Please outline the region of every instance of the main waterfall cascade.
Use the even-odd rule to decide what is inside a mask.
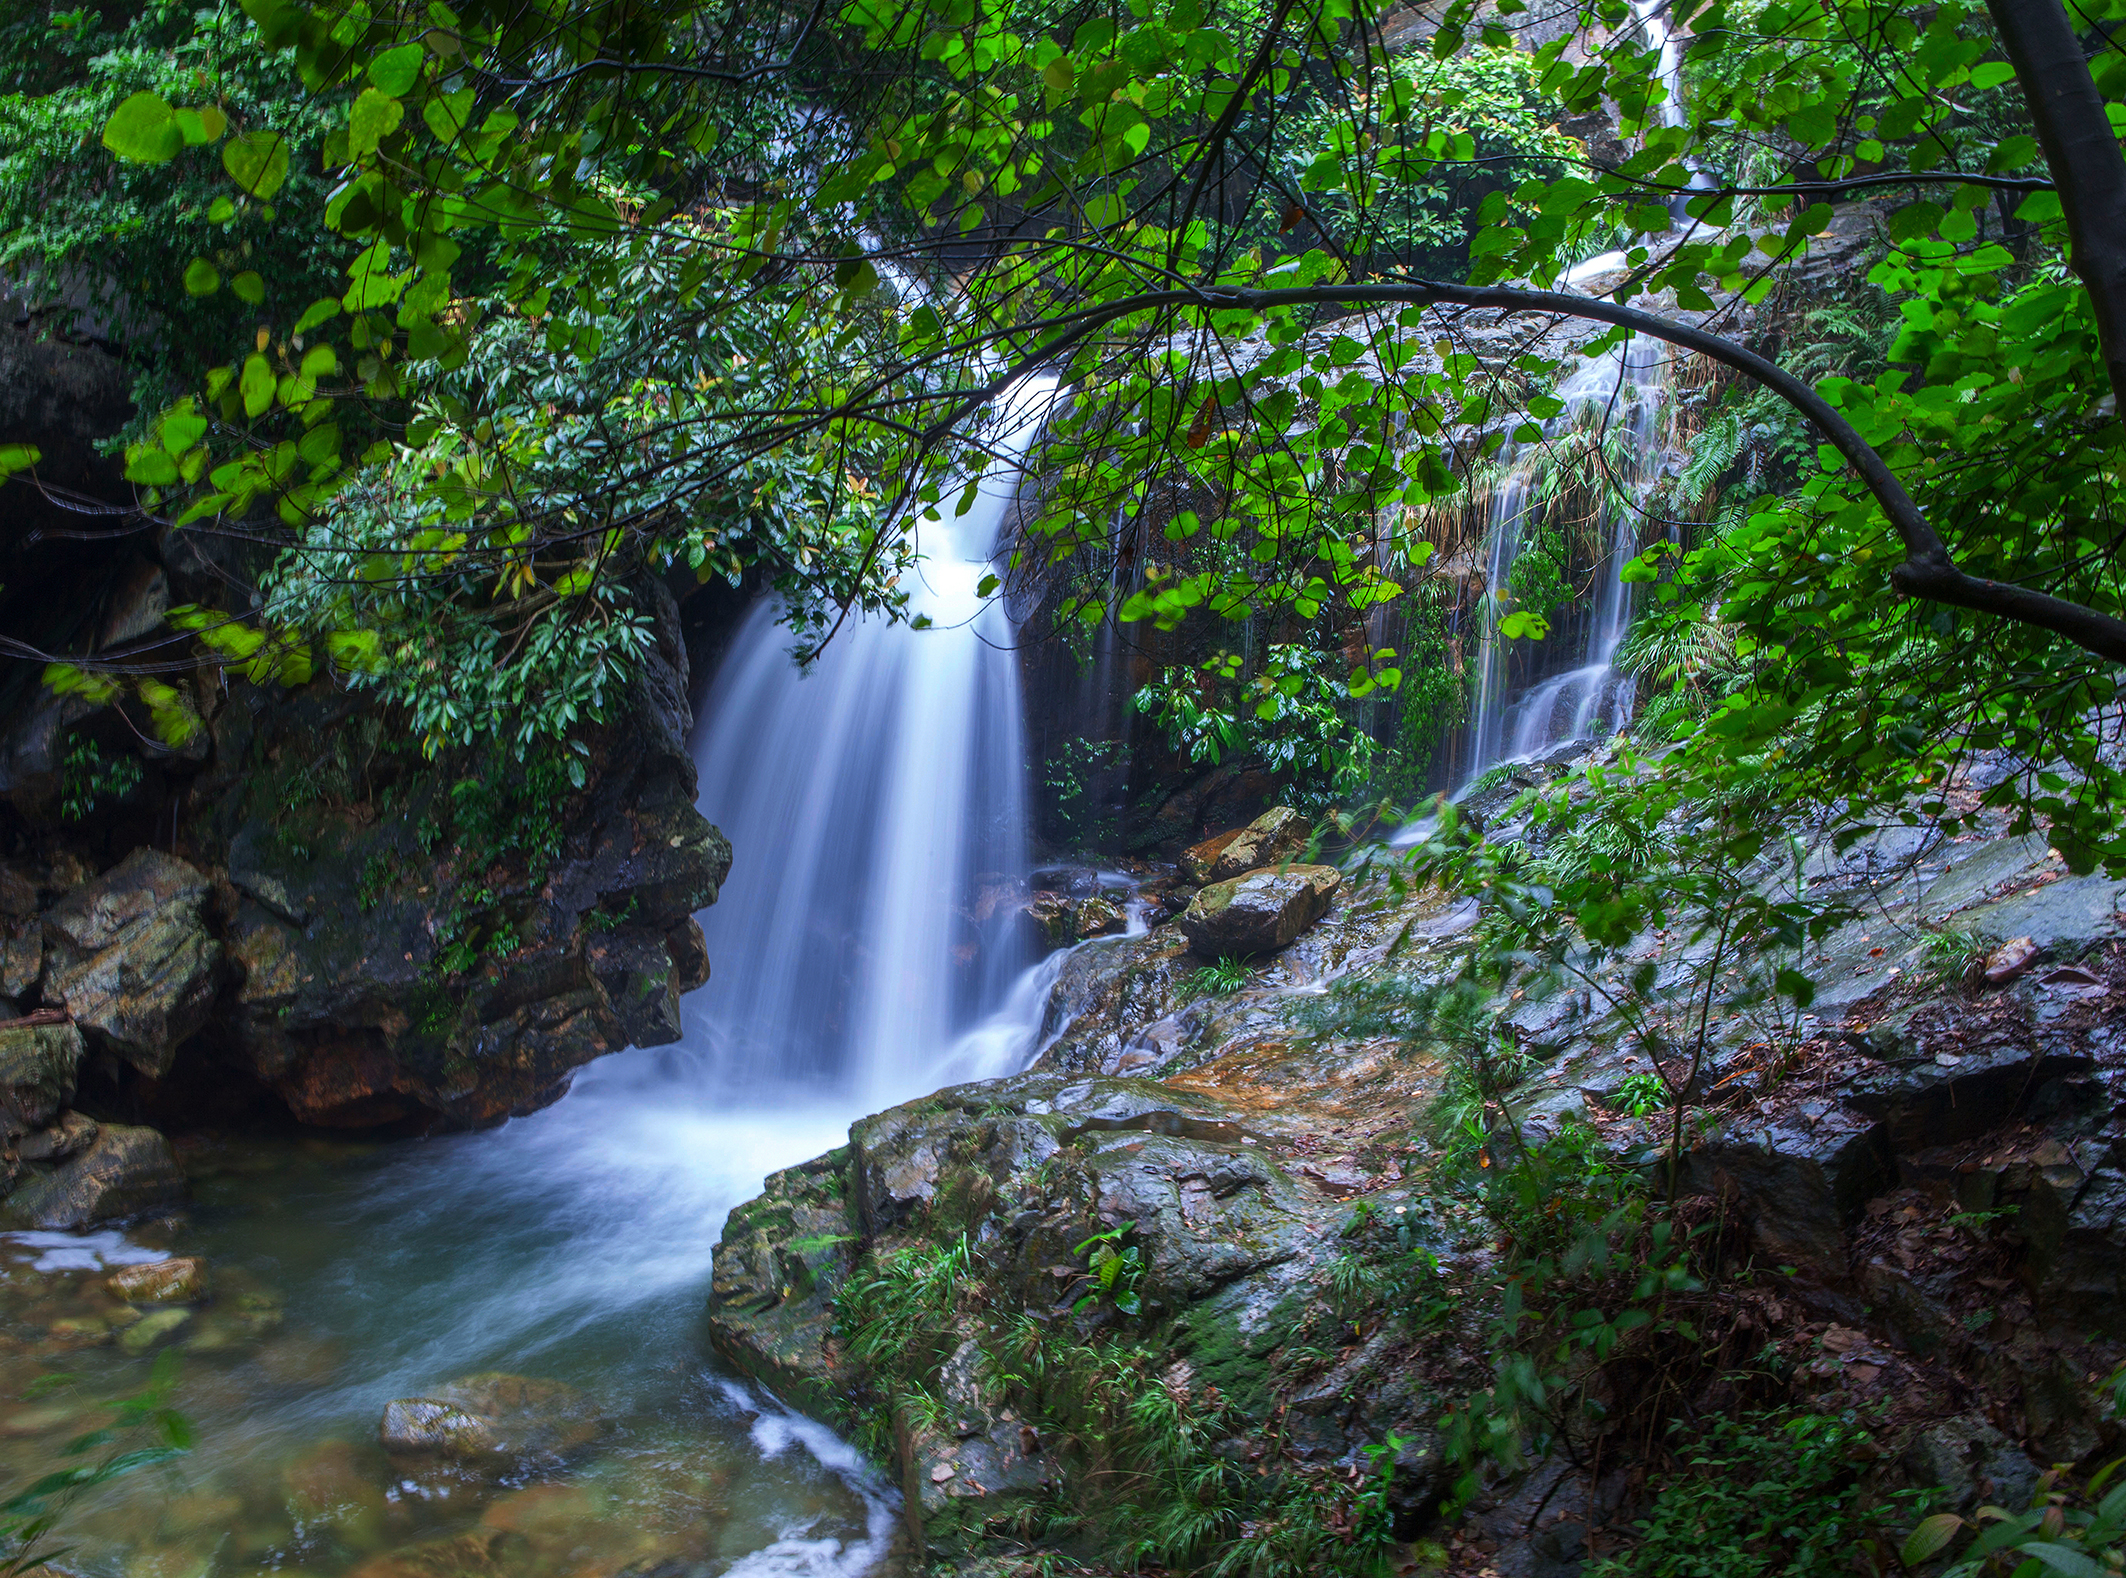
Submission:
[[[1027,877],[1024,741],[1012,636],[1001,602],[978,594],[1018,484],[1014,463],[1037,433],[1055,383],[1031,380],[1016,391],[992,450],[1001,455],[966,514],[923,526],[921,580],[909,608],[931,624],[916,631],[876,618],[855,620],[834,636],[808,672],[797,669],[775,604],[765,601],[748,616],[710,690],[694,745],[701,810],[732,839],[735,862],[716,905],[700,915],[715,975],[685,1002],[687,1044],[706,1057],[710,1080],[727,1089],[756,1093],[779,1086],[846,1095],[857,1115],[960,1079],[1007,1071],[996,1028],[955,1045],[981,1019],[1004,1004],[1024,966],[1007,898]]]

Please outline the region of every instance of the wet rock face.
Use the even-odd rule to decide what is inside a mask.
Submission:
[[[588,786],[517,801],[473,779],[469,792],[506,805],[498,848],[465,835],[449,772],[421,761],[401,766],[389,798],[364,787],[387,771],[390,737],[360,698],[317,687],[283,696],[241,689],[215,719],[215,763],[196,791],[195,833],[228,870],[228,949],[242,980],[218,1008],[210,1055],[274,1092],[302,1122],[328,1126],[483,1126],[545,1106],[565,1092],[576,1068],[612,1050],[678,1040],[680,995],[705,980],[710,966],[693,913],[714,902],[732,856],[727,840],[695,810],[682,651],[674,635],[657,646],[607,724],[589,732]],[[310,743],[322,738],[336,753],[322,765]]]
[[[46,958],[41,994],[47,1003],[60,1007],[97,1043],[152,1078],[167,1074],[178,1045],[206,1024],[223,977],[223,947],[208,931],[203,915],[210,883],[189,864],[153,849],[138,849],[110,871],[66,895],[43,916]]]
[[[1178,921],[1194,952],[1202,958],[1251,957],[1278,951],[1291,943],[1325,913],[1343,877],[1340,871],[1328,866],[1291,865],[1280,868],[1264,868],[1201,888]]]
[[[732,1214],[718,1249],[708,1328],[717,1352],[782,1395],[867,1438],[895,1461],[915,1534],[934,1554],[968,1550],[1030,1502],[1109,1495],[1111,1476],[1074,1445],[1066,1398],[1029,1388],[1016,1342],[1036,1330],[1052,1363],[1093,1339],[1138,1357],[1171,1393],[1233,1422],[1242,1455],[1247,1431],[1275,1427],[1297,1462],[1327,1466],[1394,1432],[1409,1444],[1410,1495],[1438,1499],[1437,1389],[1414,1372],[1406,1334],[1382,1332],[1323,1376],[1302,1363],[1280,1374],[1272,1358],[1323,1314],[1331,1265],[1350,1243],[1351,1196],[1391,1186],[1402,1174],[1379,1152],[1316,1160],[1315,1132],[1402,1132],[1410,1091],[1429,1089],[1437,1069],[1339,1049],[1300,1058],[1247,1041],[1179,1083],[1038,1073],[947,1090],[858,1122],[846,1149],[769,1179],[766,1194]],[[923,1402],[851,1354],[845,1289],[940,1252],[967,1255],[966,1292],[933,1358],[915,1366]],[[1086,1242],[1127,1244],[1131,1271],[1117,1283],[1098,1282]],[[1287,1108],[1283,1094],[1336,1090],[1347,1108]],[[1128,944],[1096,950],[1115,961]]]

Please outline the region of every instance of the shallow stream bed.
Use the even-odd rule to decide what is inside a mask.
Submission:
[[[176,1404],[197,1432],[193,1452],[101,1490],[66,1522],[66,1569],[129,1578],[207,1578],[272,1571],[389,1578],[592,1578],[791,1574],[847,1578],[883,1555],[896,1518],[890,1491],[835,1437],[736,1381],[702,1342],[700,1318],[716,1236],[728,1207],[756,1192],[764,1174],[840,1144],[851,1112],[708,1106],[672,1056],[634,1051],[585,1071],[574,1093],[553,1108],[484,1133],[377,1144],[311,1138],[200,1143],[186,1153],[194,1200],[183,1219],[118,1235],[14,1234],[0,1242],[0,1466],[13,1484],[58,1465],[64,1443],[110,1416],[103,1403],[145,1387],[159,1353],[177,1354]],[[531,1379],[525,1438],[474,1458],[385,1452],[378,1439],[384,1405],[494,1371]],[[180,1319],[149,1305],[137,1316],[102,1285],[112,1267],[165,1253],[206,1259],[212,1296]]]

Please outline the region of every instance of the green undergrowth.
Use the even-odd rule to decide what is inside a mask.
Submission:
[[[1888,1555],[1893,1533],[1924,1510],[1929,1493],[1908,1491],[1885,1497],[1871,1491],[1865,1472],[1880,1449],[1858,1415],[1790,1411],[1710,1419],[1678,1448],[1679,1469],[1659,1488],[1629,1547],[1592,1563],[1586,1578],[1797,1578],[1853,1570],[1855,1558],[1869,1557],[1895,1571]]]
[[[836,1334],[869,1383],[848,1422],[861,1448],[880,1461],[895,1457],[899,1429],[939,1428],[948,1418],[942,1371],[970,1336],[978,1342],[987,1383],[1038,1435],[1065,1473],[1043,1494],[1019,1500],[985,1538],[991,1554],[1024,1555],[1037,1570],[1066,1571],[1081,1562],[1107,1572],[1170,1568],[1221,1578],[1299,1578],[1308,1574],[1385,1574],[1393,1545],[1386,1501],[1392,1451],[1372,1473],[1350,1475],[1285,1459],[1275,1429],[1176,1357],[1177,1324],[1082,1334],[1080,1323],[1017,1315],[988,1320],[979,1255],[965,1238],[896,1249],[846,1280],[836,1293]],[[1090,1267],[1121,1262],[1120,1229],[1081,1245]],[[1086,1299],[1114,1306],[1098,1314],[1122,1315],[1127,1299],[1095,1280]]]

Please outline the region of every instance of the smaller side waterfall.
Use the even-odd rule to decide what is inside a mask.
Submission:
[[[1500,619],[1509,611],[1511,570],[1525,545],[1528,524],[1540,506],[1533,497],[1541,451],[1533,446],[1508,454],[1509,470],[1492,489],[1477,697],[1470,724],[1467,776],[1471,779],[1501,762],[1529,757],[1562,742],[1621,727],[1631,717],[1633,682],[1612,667],[1634,613],[1631,589],[1621,572],[1638,551],[1642,521],[1637,502],[1655,479],[1665,454],[1662,422],[1667,366],[1658,347],[1637,341],[1586,362],[1559,386],[1567,410],[1549,424],[1552,437],[1575,425],[1591,425],[1605,432],[1622,423],[1621,460],[1612,473],[1613,493],[1601,523],[1606,546],[1593,571],[1594,605],[1582,628],[1577,663],[1513,691],[1508,680],[1517,645],[1499,633]]]

